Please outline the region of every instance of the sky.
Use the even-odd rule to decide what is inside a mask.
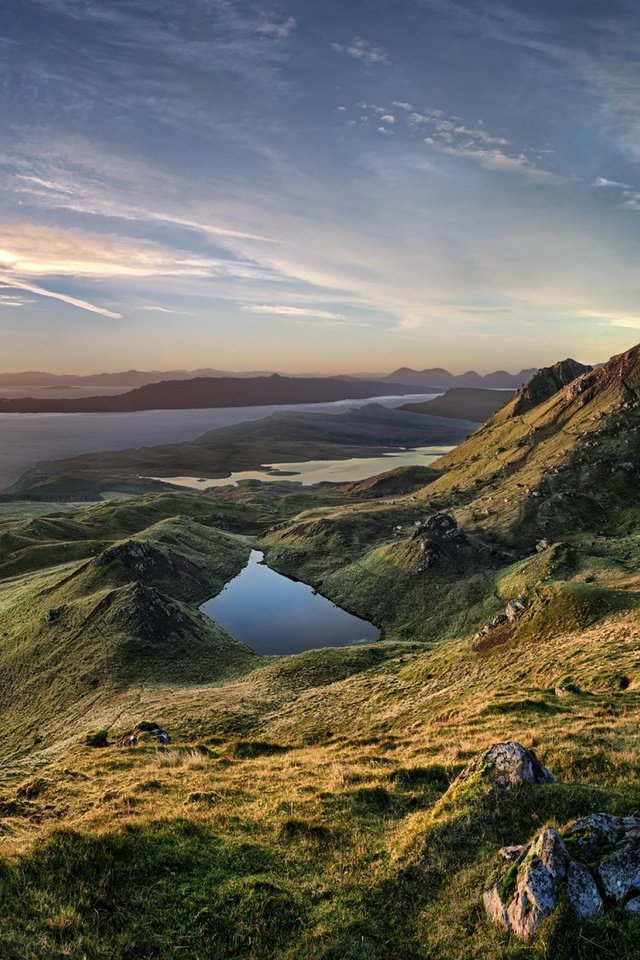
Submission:
[[[377,372],[405,366],[519,370],[569,357],[598,362],[640,341],[640,10],[634,0],[531,0],[526,4],[488,0],[288,0],[272,3],[218,0],[5,0],[0,11],[0,369],[64,372],[211,367],[230,370]]]

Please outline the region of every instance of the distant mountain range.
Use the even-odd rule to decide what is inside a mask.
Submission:
[[[255,371],[241,372],[225,371],[213,368],[203,368],[195,370],[146,371],[132,370],[113,373],[103,373],[83,375],[71,374],[55,374],[39,371],[28,371],[16,373],[0,373],[0,387],[22,388],[26,387],[75,388],[97,387],[104,388],[121,387],[125,390],[163,381],[180,381],[201,378],[217,378],[251,379],[273,375],[274,371]],[[384,381],[422,387],[444,388],[453,387],[518,388],[532,377],[537,368],[526,369],[514,374],[504,371],[498,371],[483,376],[473,370],[457,376],[442,368],[419,370],[403,367],[388,375],[355,373],[350,375],[296,373],[295,378],[316,379]]]
[[[157,409],[187,409],[329,402],[389,395],[390,383],[342,378],[291,378],[273,374],[260,377],[202,377],[148,384],[125,393],[108,396],[0,399],[0,413],[38,413],[127,412]],[[413,392],[409,386],[393,384],[393,392],[400,395]]]
[[[422,387],[445,388],[457,386],[462,387],[475,387],[513,389],[518,388],[530,380],[537,371],[537,368],[524,369],[515,374],[501,370],[485,375],[480,375],[475,370],[459,375],[455,375],[442,368],[432,368],[419,371],[404,367],[390,373],[386,379],[392,382]]]
[[[103,373],[86,375],[56,374],[38,371],[28,371],[16,373],[0,373],[0,387],[121,387],[128,389],[167,380],[188,380],[200,377],[217,378],[252,378],[270,375],[272,371],[230,372],[209,368],[195,370],[145,371],[132,370],[114,373]]]

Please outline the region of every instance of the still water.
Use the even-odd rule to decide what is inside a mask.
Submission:
[[[286,481],[298,483],[304,486],[324,482],[342,483],[359,481],[404,466],[428,466],[454,448],[450,446],[431,446],[365,458],[352,458],[341,460],[311,460],[307,461],[274,463],[262,470],[237,471],[224,478],[207,479],[190,476],[158,477],[142,478],[158,480],[177,486],[200,490],[237,484],[241,480],[259,480],[263,482],[279,482]]]
[[[363,406],[373,401],[391,407],[432,398],[436,394],[421,394],[307,404],[298,404],[202,409],[140,411],[127,413],[61,414],[0,414],[0,488],[8,486],[39,461],[74,456],[79,454],[193,440],[210,430],[237,423],[261,419],[279,411],[292,410],[327,410],[339,414],[351,408]],[[0,396],[8,394],[6,389],[0,389]]]
[[[316,592],[311,586],[284,577],[266,566],[263,552],[252,550],[247,566],[217,596],[203,604],[200,609],[231,635],[261,654],[292,654],[316,648],[346,646],[361,643],[372,643],[379,639],[380,631],[374,625],[347,612]]]

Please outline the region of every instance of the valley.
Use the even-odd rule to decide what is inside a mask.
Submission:
[[[112,490],[150,463],[199,475],[220,470],[219,437],[242,465],[264,462],[263,449],[314,450],[313,425],[330,426],[324,414],[276,417],[188,444],[55,462],[21,479],[0,511],[0,685],[2,717],[0,803],[0,952],[5,956],[174,958],[179,950],[191,957],[338,960],[447,960],[635,957],[638,918],[621,904],[600,917],[578,918],[565,904],[548,914],[529,943],[510,935],[486,916],[482,893],[504,873],[501,847],[528,843],[542,828],[598,813],[629,817],[640,808],[640,686],[640,346],[593,370],[566,361],[541,371],[481,427],[418,413],[370,410],[333,417],[331,447],[351,455],[384,423],[390,446],[448,422],[458,446],[427,467],[407,466],[355,482],[299,486],[291,476],[195,491],[157,489],[92,504],[46,507],[45,497]],[[380,629],[381,640],[278,656],[258,653],[200,611],[241,573],[257,550],[272,568]],[[455,777],[493,744],[513,740],[531,748],[557,779],[495,788],[482,762],[461,782]],[[153,738],[154,724],[171,734],[168,746]],[[136,745],[117,746],[132,734]]]

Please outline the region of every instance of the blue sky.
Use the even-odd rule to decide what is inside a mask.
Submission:
[[[640,14],[634,2],[533,1],[525,5],[465,0],[285,0],[273,4],[210,0],[6,0],[0,13],[2,136],[0,143],[0,326],[3,369],[45,368],[57,371],[214,366],[227,369],[382,371],[401,365],[513,370],[570,356],[598,361],[640,340]]]

